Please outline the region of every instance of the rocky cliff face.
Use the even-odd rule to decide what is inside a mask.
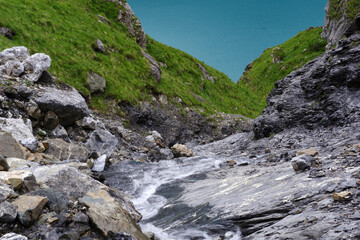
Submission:
[[[360,10],[360,4],[353,0],[344,0],[338,1],[330,0],[327,4],[325,9],[326,13],[326,19],[325,17],[324,27],[325,35],[330,45],[330,46],[338,43],[338,41],[344,37],[348,37],[354,33],[360,30],[360,18],[359,14]]]

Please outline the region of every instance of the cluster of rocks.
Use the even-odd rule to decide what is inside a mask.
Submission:
[[[103,180],[101,173],[107,165],[126,159],[146,161],[155,161],[174,158],[172,151],[164,144],[162,136],[157,131],[150,131],[147,137],[124,128],[121,122],[116,120],[105,120],[94,116],[88,108],[84,98],[74,88],[62,83],[54,84],[54,79],[46,69],[50,66],[51,58],[42,53],[30,56],[26,47],[16,47],[0,52],[0,177],[1,181],[0,192],[0,232],[4,234],[9,232],[13,233],[4,235],[2,239],[87,239],[108,237],[116,239],[148,239],[135,223],[141,220],[141,215],[137,212],[127,196],[115,189],[110,188],[97,180]],[[14,233],[21,233],[24,237],[18,236]]]

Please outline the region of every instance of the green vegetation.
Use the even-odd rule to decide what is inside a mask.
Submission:
[[[308,30],[301,32],[286,42],[276,47],[272,48],[266,49],[262,55],[251,64],[251,68],[246,71],[239,81],[239,85],[249,88],[255,94],[257,98],[261,99],[261,103],[264,108],[266,105],[266,98],[273,88],[275,82],[282,79],[287,75],[293,71],[300,68],[302,66],[325,51],[326,40],[321,38],[322,28],[309,28]],[[282,61],[279,63],[273,63],[273,56],[274,48],[277,55],[281,56]],[[282,50],[275,50],[280,49]]]
[[[329,19],[339,20],[340,18],[343,14],[344,10],[346,10],[347,17],[351,19],[355,19],[356,16],[359,15],[360,9],[360,1],[358,0],[330,0],[328,15]]]
[[[0,0],[0,26],[5,26],[15,30],[16,35],[12,41],[0,36],[0,51],[6,48],[23,45],[27,47],[31,54],[38,52],[44,52],[52,58],[52,65],[49,71],[56,77],[78,89],[82,95],[90,99],[91,106],[101,111],[109,111],[110,104],[124,101],[135,104],[142,100],[151,101],[151,95],[165,94],[171,102],[177,97],[182,99],[181,107],[190,107],[208,115],[220,111],[233,114],[241,114],[251,117],[255,117],[261,112],[262,107],[252,93],[241,86],[234,83],[224,74],[204,64],[184,52],[168,47],[149,38],[148,51],[157,61],[165,63],[168,67],[162,67],[163,76],[160,85],[151,75],[148,61],[142,56],[141,49],[136,43],[136,39],[128,33],[127,28],[117,20],[120,7],[112,2],[101,0],[58,0]],[[86,86],[87,73],[93,71],[105,77],[107,81],[107,87],[104,94],[91,96]],[[92,47],[97,39],[101,39],[107,49],[107,54],[102,54],[94,51]],[[207,80],[202,80],[202,74],[198,64],[201,63],[215,79],[215,84]],[[100,23],[97,14],[104,16],[111,21],[111,25]]]

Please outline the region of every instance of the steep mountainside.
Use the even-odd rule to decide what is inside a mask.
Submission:
[[[133,14],[129,5],[123,0],[109,1],[104,0],[60,1],[42,0],[38,1],[20,0],[0,0],[1,7],[0,12],[0,27],[5,27],[10,29],[1,28],[4,36],[0,35],[0,50],[15,46],[27,46],[31,52],[43,52],[55,59],[49,71],[61,81],[68,83],[78,89],[83,96],[89,100],[90,105],[105,112],[120,102],[136,104],[140,101],[153,102],[153,96],[165,95],[170,102],[181,108],[189,107],[206,115],[213,114],[217,111],[254,117],[262,110],[253,95],[243,87],[235,85],[227,76],[183,52],[163,45],[150,38],[148,42],[139,21]],[[106,79],[106,89],[102,88],[96,92],[89,87],[88,78],[91,73],[96,73]]]
[[[321,54],[325,51],[326,40],[321,37],[323,31],[320,27],[316,28],[311,28],[299,33],[294,37],[282,44],[278,46],[266,49],[262,55],[247,66],[247,67],[237,84],[248,88],[261,100],[261,104],[264,108],[266,105],[266,98],[274,86],[275,82],[283,78],[291,72],[300,68],[305,64]]]

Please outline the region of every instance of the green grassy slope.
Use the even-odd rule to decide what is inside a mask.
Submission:
[[[251,117],[255,117],[261,112],[262,108],[257,98],[243,87],[235,84],[224,74],[204,64],[184,52],[168,47],[149,38],[147,51],[158,61],[166,63],[168,67],[162,67],[163,77],[159,85],[151,75],[148,63],[141,53],[141,49],[136,43],[136,39],[129,34],[127,28],[116,20],[120,7],[114,3],[103,0],[36,0],[0,0],[0,26],[11,27],[17,34],[12,41],[0,36],[0,51],[6,48],[23,45],[29,49],[31,53],[42,52],[48,54],[52,59],[52,65],[49,71],[56,77],[78,89],[85,97],[89,97],[90,93],[86,86],[87,72],[93,71],[105,77],[107,81],[107,87],[105,93],[91,97],[91,106],[100,109],[106,109],[106,100],[125,101],[135,104],[141,100],[151,101],[151,94],[166,94],[171,101],[175,97],[180,97],[183,101],[182,106],[191,107],[207,114],[213,114],[215,110],[235,114],[241,114]],[[202,74],[198,64],[203,64],[215,79],[215,83],[201,80]],[[97,39],[101,39],[108,50],[106,54],[97,53],[91,48]],[[99,23],[97,14],[107,17],[113,24]]]
[[[261,99],[261,104],[264,108],[266,105],[266,98],[274,86],[275,82],[282,79],[287,75],[321,54],[325,51],[326,41],[325,39],[321,38],[322,28],[309,28],[309,29],[299,33],[294,37],[276,47],[282,49],[274,52],[275,54],[282,58],[282,62],[278,63],[273,63],[273,59],[272,54],[275,47],[266,49],[260,57],[252,62],[250,70],[246,71],[239,81],[238,85],[249,88],[256,96],[259,99]]]

